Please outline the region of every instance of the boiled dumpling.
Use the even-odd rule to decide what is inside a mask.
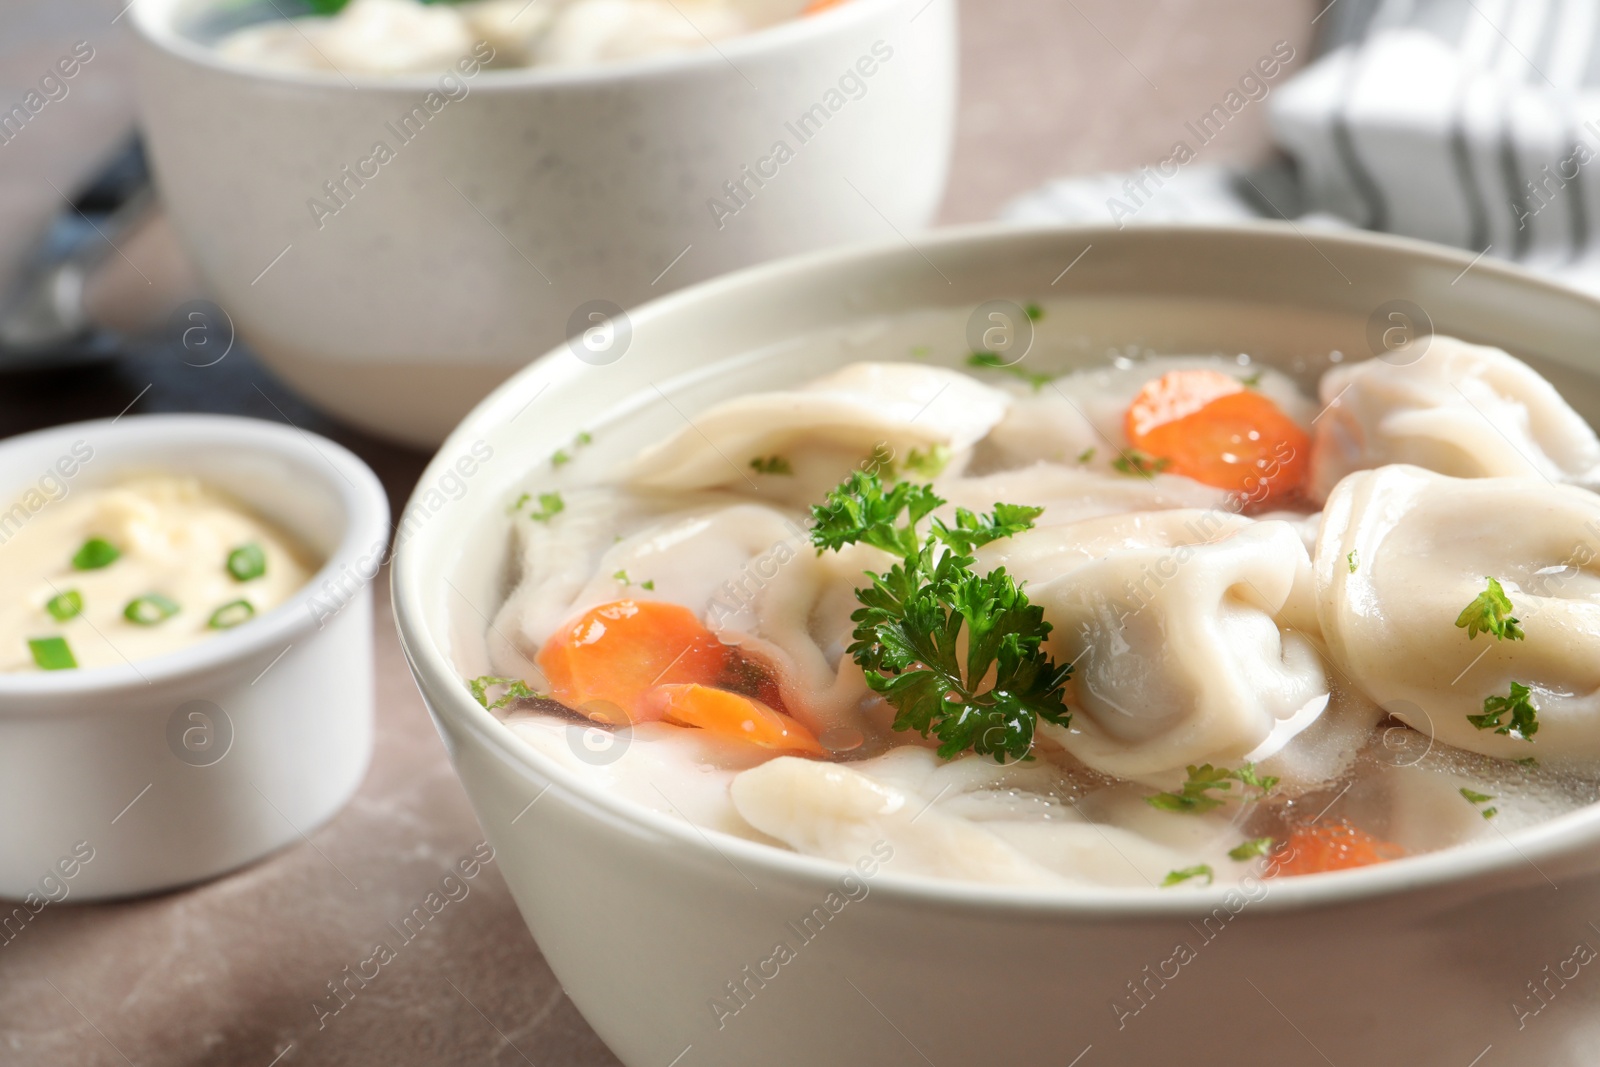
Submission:
[[[914,364],[858,363],[793,389],[738,397],[694,416],[692,425],[640,454],[626,475],[633,486],[677,490],[725,486],[800,505],[818,502],[854,469],[891,464],[921,466],[929,476],[942,465],[958,470],[972,446],[1002,418],[1010,402],[1005,394],[952,370]]]
[[[925,875],[1009,885],[1077,884],[1148,888],[1158,886],[1169,872],[1204,859],[1220,872],[1236,866],[1225,855],[1242,837],[1226,815],[1163,814],[1143,802],[1142,794],[1125,789],[1101,790],[1078,802],[1060,800],[1062,772],[1047,761],[1001,767],[990,760],[969,756],[947,763],[925,748],[905,746],[873,759],[844,765],[781,757],[737,775],[730,787],[734,806],[751,827],[805,854],[851,863],[887,844],[893,853],[884,870],[897,875]]]
[[[1436,335],[1415,347],[1399,348],[1385,360],[1375,359],[1334,368],[1325,374],[1319,387],[1325,410],[1316,423],[1310,490],[1315,499],[1324,499],[1348,473],[1396,463],[1412,464],[1457,478],[1528,477],[1591,482],[1600,463],[1600,440],[1544,377],[1502,350]]]
[[[864,544],[818,556],[796,515],[755,503],[713,507],[667,516],[596,553],[582,530],[593,521],[605,528],[605,504],[579,497],[548,531],[527,532],[529,567],[537,569],[533,583],[525,582],[502,611],[495,627],[514,644],[519,661],[533,659],[539,646],[564,622],[584,611],[621,599],[666,601],[688,608],[725,643],[738,646],[773,668],[787,709],[816,732],[850,724],[852,713],[872,697],[859,667],[844,651],[850,639],[857,584],[866,584],[865,570],[887,570],[888,556]],[[560,524],[572,524],[564,538]]]
[[[946,476],[935,481],[935,490],[949,503],[935,514],[949,522],[954,509],[961,506],[977,513],[988,511],[997,502],[1025,502],[1045,509],[1036,521],[1036,526],[1058,526],[1104,515],[1174,509],[1226,509],[1230,493],[1179,476],[1160,474],[1151,477],[1111,473],[1074,464],[1039,462],[1026,467],[976,477]]]
[[[1348,476],[1334,491],[1325,510],[1316,558],[1318,612],[1331,656],[1341,672],[1391,713],[1417,729],[1462,749],[1510,759],[1534,756],[1600,758],[1600,496],[1537,478],[1458,479],[1398,464]],[[1532,744],[1471,725],[1466,716],[1483,714],[1486,697],[1509,697],[1512,681],[1529,687],[1538,712],[1538,732]],[[1488,576],[1501,583],[1526,638],[1502,640],[1455,626],[1458,615],[1486,589]]]
[[[1233,767],[1270,756],[1317,719],[1328,703],[1329,684],[1314,642],[1316,627],[1310,560],[1295,528],[1278,521],[1257,522],[1218,512],[1172,511],[1111,517],[1025,533],[985,549],[985,565],[1003,564],[1026,583],[1027,592],[1054,627],[1047,646],[1056,661],[1076,664],[1067,700],[1075,715],[1069,728],[1040,726],[1087,766],[1115,776],[1166,786],[1182,778],[1185,765],[1207,762]]]

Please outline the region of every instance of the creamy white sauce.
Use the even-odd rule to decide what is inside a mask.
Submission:
[[[309,581],[313,563],[283,532],[191,478],[149,475],[109,488],[80,490],[44,506],[0,545],[0,672],[39,671],[36,655],[58,656],[62,640],[79,669],[135,663],[204,641],[279,606]],[[50,642],[36,654],[29,642]],[[256,565],[251,545],[260,550],[260,567]],[[146,622],[131,621],[127,612],[131,610]]]
[[[959,377],[923,358],[886,367],[853,365],[785,390],[740,395],[704,409],[665,439],[639,435],[636,421],[599,431],[625,439],[631,460],[568,495],[569,510],[544,523],[515,518],[513,585],[487,640],[497,670],[544,686],[534,661],[543,642],[577,614],[615,599],[663,600],[688,608],[722,639],[777,667],[785,708],[823,741],[831,760],[787,755],[660,723],[632,728],[617,759],[599,759],[572,740],[592,729],[577,718],[523,710],[512,721],[529,743],[619,795],[727,833],[851,864],[882,840],[894,846],[893,872],[1013,885],[1094,885],[1179,891],[1207,880],[1167,875],[1203,868],[1220,883],[1260,873],[1267,861],[1240,845],[1340,819],[1415,854],[1535,824],[1600,797],[1591,738],[1600,735],[1600,645],[1600,503],[1589,492],[1541,478],[1463,483],[1521,523],[1517,537],[1495,535],[1492,507],[1471,538],[1449,509],[1366,515],[1347,498],[1387,465],[1401,432],[1461,417],[1447,396],[1436,414],[1423,390],[1391,392],[1382,366],[1343,366],[1328,378],[1364,377],[1360,413],[1341,416],[1337,462],[1354,472],[1321,514],[1322,486],[1252,516],[1228,493],[1170,473],[1140,478],[1115,464],[1127,444],[1121,416],[1142,384],[1172,369],[1207,368],[1245,379],[1319,442],[1320,408],[1295,380],[1237,356],[1126,358],[1033,387],[991,372]],[[1035,529],[979,550],[979,571],[1005,565],[1057,628],[1045,647],[1078,668],[1066,691],[1072,726],[1041,725],[1031,762],[1003,767],[974,754],[943,762],[929,741],[891,729],[893,710],[871,693],[845,649],[864,569],[883,570],[890,557],[862,546],[818,558],[798,532],[805,508],[853,468],[904,470],[913,449],[940,462],[917,474],[950,502],[938,515],[1007,502],[1045,507]],[[1224,805],[1197,813],[1160,810],[1148,798],[1182,786],[1189,764],[1249,764],[1279,780],[1268,803],[1242,802],[1237,782]],[[1481,732],[1464,721],[1510,673],[1534,685],[1549,710],[1541,746]],[[1453,622],[1486,573],[1500,573],[1525,616],[1527,642],[1472,643]],[[1502,353],[1481,357],[1506,380],[1504,408],[1515,429],[1540,412],[1578,419],[1532,370]],[[1394,694],[1433,707],[1416,686],[1434,685],[1448,724],[1385,703]],[[1450,682],[1480,652],[1479,682]],[[776,457],[790,470],[752,472],[750,460]],[[929,396],[952,410],[924,421]]]
[[[560,66],[608,62],[698,49],[802,14],[801,0],[470,0],[457,4],[424,4],[416,0],[355,0],[335,15],[276,20],[235,30],[216,44],[224,57],[244,65],[289,70],[331,70],[348,74],[389,75],[438,72],[469,56],[497,67]]]

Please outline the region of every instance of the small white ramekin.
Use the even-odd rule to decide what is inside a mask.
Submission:
[[[272,423],[236,417],[161,415],[76,423],[0,441],[0,502],[23,501],[21,521],[32,521],[57,501],[136,473],[163,471],[200,478],[286,530],[325,561],[310,583],[284,604],[224,633],[176,652],[111,668],[0,675],[0,897],[31,902],[134,895],[195,882],[238,867],[300,838],[334,814],[358,787],[371,755],[373,686],[370,582],[388,549],[388,501],[374,473],[354,455],[331,441]]]

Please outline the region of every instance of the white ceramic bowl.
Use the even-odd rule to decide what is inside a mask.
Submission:
[[[185,33],[217,0],[139,0],[128,13],[140,36],[138,74],[144,130],[167,208],[204,278],[252,346],[281,376],[324,407],[379,435],[433,446],[495,383],[576,331],[595,300],[626,308],[674,288],[777,256],[916,230],[929,221],[942,193],[954,126],[955,0],[862,0],[696,52],[602,66],[484,71],[468,78],[406,144],[390,128],[440,86],[438,75],[387,78],[255,71],[231,65]],[[358,186],[340,172],[370,156],[381,139],[396,155]],[[347,204],[330,217],[310,207],[329,181],[345,183]],[[743,181],[750,196],[734,215],[712,211],[713,197],[734,208],[723,183]],[[831,97],[848,72],[863,90]],[[794,151],[780,166],[772,153],[780,140]],[[799,116],[820,104],[824,110],[802,129]],[[768,173],[766,180],[745,178],[746,166]]]
[[[163,414],[78,423],[0,441],[0,501],[15,502],[32,487],[57,500],[151,470],[194,475],[281,526],[326,561],[309,584],[282,605],[232,629],[179,651],[119,666],[60,672],[0,674],[0,897],[38,901],[126,896],[190,883],[238,867],[306,835],[334,814],[353,793],[365,773],[372,747],[371,581],[389,542],[388,506],[378,479],[357,457],[331,441],[258,419]],[[72,863],[78,843],[93,859]],[[56,466],[88,449],[90,460]]]
[[[507,492],[579,428],[595,429],[600,449],[608,418],[638,418],[658,386],[687,414],[745,388],[802,380],[855,356],[850,346],[798,361],[769,346],[851,322],[866,349],[881,317],[933,306],[954,310],[949,348],[960,344],[964,312],[991,298],[1052,301],[1046,325],[1097,354],[1133,341],[1161,350],[1248,352],[1281,366],[1334,348],[1365,357],[1368,320],[1392,299],[1421,304],[1441,331],[1504,346],[1535,361],[1595,419],[1600,302],[1510,269],[1418,243],[1361,235],[1303,235],[1286,227],[982,230],[941,235],[913,250],[893,245],[817,255],[744,272],[637,309],[632,352],[612,367],[589,368],[562,349],[523,371],[480,405],[450,440],[425,485],[470,441],[493,447],[494,465],[401,549],[393,579],[397,618],[412,667],[528,925],[572,1000],[626,1065],[905,1065],[1039,1067],[1171,1064],[1402,1067],[1509,1063],[1590,1067],[1600,1046],[1600,975],[1591,973],[1600,926],[1600,807],[1589,807],[1524,834],[1366,869],[1272,882],[1252,899],[1223,886],[1189,892],[1001,889],[897,876],[886,863],[863,901],[852,903],[807,943],[793,927],[839,886],[848,868],[707,831],[621,800],[538,754],[470,699],[460,677],[482,669],[483,621],[503,593]],[[781,941],[797,958],[771,965]]]

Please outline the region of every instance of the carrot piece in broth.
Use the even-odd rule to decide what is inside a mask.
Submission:
[[[668,683],[710,683],[723,674],[731,652],[691,611],[679,605],[655,601],[620,600],[591,609],[556,633],[541,649],[536,659],[556,700],[596,720],[618,725],[661,719],[660,702],[649,699],[652,689]]]
[[[725,738],[747,742],[764,748],[821,755],[825,751],[808,730],[791,717],[775,710],[761,702],[739,694],[698,684],[665,684],[655,688],[650,699],[662,710],[661,717],[671,723],[700,728]]]
[[[1254,505],[1292,495],[1302,487],[1309,470],[1310,437],[1268,397],[1249,389],[1230,376],[1217,371],[1200,369],[1172,371],[1144,384],[1125,414],[1125,432],[1133,448],[1167,462],[1166,470],[1215,487],[1241,493]]]

